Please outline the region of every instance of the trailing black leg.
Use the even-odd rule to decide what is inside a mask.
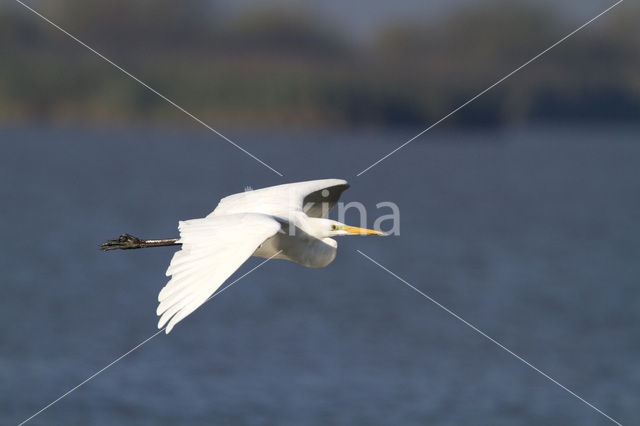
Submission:
[[[122,234],[118,239],[111,239],[104,243],[100,244],[100,248],[104,251],[108,251],[118,249],[122,249],[122,250],[164,246],[181,245],[181,243],[178,243],[179,238],[150,240],[143,240],[128,234]]]

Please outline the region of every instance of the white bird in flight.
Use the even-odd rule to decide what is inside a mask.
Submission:
[[[166,273],[171,278],[158,295],[158,328],[166,327],[167,334],[181,321],[209,299],[222,284],[251,256],[289,260],[310,268],[322,268],[331,263],[336,256],[337,242],[330,237],[345,235],[387,235],[380,231],[350,226],[327,218],[330,209],[337,203],[340,196],[349,186],[345,180],[325,179],[286,184],[238,193],[223,198],[209,216],[179,222],[180,238],[159,240],[142,240],[126,234],[100,245],[103,250],[139,248],[182,244],[181,249],[174,254]]]

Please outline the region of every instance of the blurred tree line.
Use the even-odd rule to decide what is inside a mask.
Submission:
[[[367,42],[354,42],[348,28],[338,28],[302,9],[263,8],[232,15],[219,10],[210,0],[103,0],[97,1],[61,0],[32,3],[46,16],[176,102],[210,122],[269,124],[426,124],[435,121],[579,25],[530,3],[495,1],[435,18],[389,23]],[[601,19],[452,117],[450,122],[465,125],[496,125],[526,120],[639,120],[640,114],[640,38],[636,35],[640,9],[625,5]],[[172,107],[19,5],[5,2],[0,8],[0,120],[88,120],[92,121],[183,120]]]

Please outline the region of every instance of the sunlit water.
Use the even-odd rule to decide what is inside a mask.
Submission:
[[[353,185],[343,199],[362,201],[369,209],[369,225],[387,210],[374,207],[380,201],[395,201],[401,209],[401,235],[387,238],[341,237],[338,258],[327,269],[311,270],[283,261],[271,261],[190,316],[168,336],[160,335],[33,420],[32,424],[135,424],[139,425],[210,424],[266,425],[277,424],[451,424],[609,424],[606,419],[358,254],[360,249],[621,422],[633,424],[640,414],[640,287],[640,142],[640,128],[531,128],[500,131],[431,132],[360,177],[355,174],[411,136],[417,129],[384,133],[372,131],[292,133],[229,131],[229,136],[286,175],[282,179],[214,135],[194,130],[164,128],[99,130],[84,128],[20,127],[0,129],[0,222],[2,279],[0,305],[0,424],[16,424],[155,332],[156,298],[173,248],[101,253],[96,244],[125,232],[144,237],[175,237],[177,220],[205,216],[225,194],[279,183],[317,178],[343,177]],[[252,259],[238,273],[246,272],[260,261]]]

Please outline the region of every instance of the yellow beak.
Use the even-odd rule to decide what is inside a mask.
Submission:
[[[383,232],[369,229],[350,226],[345,225],[343,229],[344,230],[350,234],[355,235],[376,235],[387,236],[387,234]]]

